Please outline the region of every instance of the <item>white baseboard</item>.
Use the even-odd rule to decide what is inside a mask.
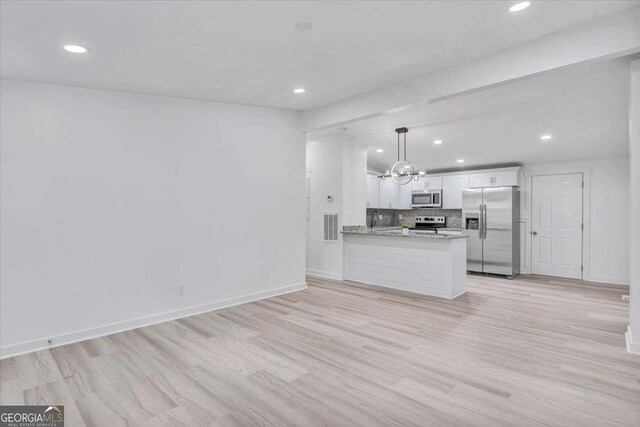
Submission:
[[[317,270],[310,269],[306,269],[306,274],[312,276],[334,280],[344,281],[344,275],[328,272]]]
[[[604,276],[584,275],[582,280],[597,283],[609,284],[626,285],[628,286],[630,282],[628,278],[619,278]],[[531,275],[530,271],[526,270],[520,270],[520,274],[527,275]]]
[[[132,320],[126,321],[69,333],[57,336],[44,338],[23,343],[0,347],[0,359],[6,358],[82,341],[155,324],[212,311],[293,292],[307,288],[307,283],[303,282],[266,291],[181,309]],[[53,340],[53,346],[48,344],[49,339]]]
[[[631,329],[630,325],[628,325],[627,330],[625,334],[626,347],[628,352],[633,354],[640,355],[640,342],[632,342],[632,338]]]
[[[603,276],[598,276],[590,275],[583,278],[586,282],[587,281],[602,283],[625,285],[629,285],[629,278],[619,278]]]

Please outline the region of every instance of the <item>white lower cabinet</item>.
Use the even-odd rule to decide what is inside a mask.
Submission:
[[[443,187],[442,204],[443,209],[462,209],[462,191],[469,188],[469,175],[449,175],[443,177]]]

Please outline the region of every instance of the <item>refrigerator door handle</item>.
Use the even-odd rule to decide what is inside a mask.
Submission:
[[[485,203],[483,206],[483,222],[482,220],[483,226],[483,239],[486,239],[487,233],[487,208]]]
[[[478,229],[479,230],[478,235],[480,239],[483,239],[483,230],[484,226],[483,221],[483,204],[479,204],[479,215],[478,222],[479,220]]]

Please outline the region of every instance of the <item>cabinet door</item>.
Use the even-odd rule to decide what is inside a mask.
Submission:
[[[442,177],[426,177],[425,182],[425,189],[430,190],[441,190],[443,185],[443,182]]]
[[[398,209],[411,209],[411,197],[412,187],[411,183],[399,186]]]
[[[419,177],[421,178],[417,181],[413,180],[410,184],[407,184],[407,186],[410,186],[412,191],[423,191],[426,189],[425,184],[426,181],[424,177]]]
[[[443,193],[442,197],[443,205],[443,209],[462,209],[462,191],[469,188],[469,175],[452,175],[452,176],[443,176]]]
[[[367,175],[367,208],[379,208],[380,202],[380,179],[373,175]]]
[[[493,186],[518,186],[518,171],[513,171],[502,171],[493,173]]]
[[[379,208],[384,209],[397,209],[398,205],[398,185],[391,179],[380,180],[380,203]]]
[[[492,173],[476,173],[470,175],[470,179],[469,188],[476,188],[491,187],[493,179]]]

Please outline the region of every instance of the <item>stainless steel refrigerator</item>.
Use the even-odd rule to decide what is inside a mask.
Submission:
[[[520,246],[519,237],[519,187],[493,187],[463,190],[462,200],[463,216],[463,234],[469,236],[467,240],[467,270],[471,272],[487,273],[507,276],[513,278],[519,274],[519,250]]]

